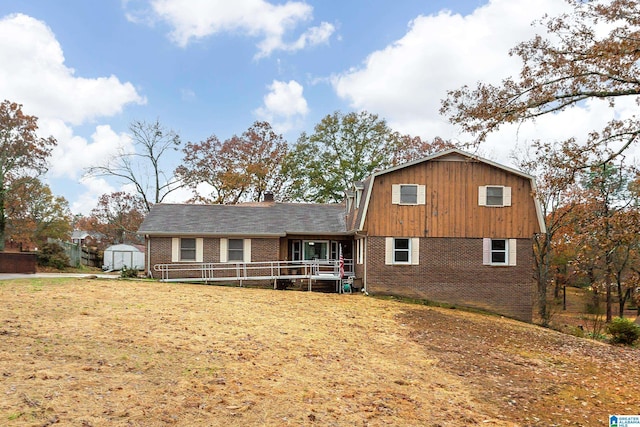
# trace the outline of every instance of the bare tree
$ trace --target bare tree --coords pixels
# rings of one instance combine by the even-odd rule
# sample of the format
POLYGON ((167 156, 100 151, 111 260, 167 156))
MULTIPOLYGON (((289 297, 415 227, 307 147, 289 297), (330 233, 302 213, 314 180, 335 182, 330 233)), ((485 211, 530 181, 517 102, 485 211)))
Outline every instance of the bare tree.
POLYGON ((136 120, 131 123, 129 127, 133 140, 135 152, 127 152, 121 148, 116 155, 107 160, 104 164, 88 168, 87 172, 88 176, 111 176, 134 185, 136 192, 142 199, 146 209, 148 212, 153 204, 162 202, 169 194, 183 186, 179 180, 173 175, 167 175, 167 170, 163 165, 166 155, 170 150, 177 151, 181 144, 180 136, 175 132, 162 126, 158 120, 152 123, 136 120))

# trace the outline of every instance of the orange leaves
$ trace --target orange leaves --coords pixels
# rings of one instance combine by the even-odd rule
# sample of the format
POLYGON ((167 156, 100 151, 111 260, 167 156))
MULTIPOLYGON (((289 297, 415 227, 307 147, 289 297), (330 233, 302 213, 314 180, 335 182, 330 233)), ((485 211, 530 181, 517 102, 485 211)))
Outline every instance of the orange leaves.
POLYGON ((210 203, 237 203, 241 201, 260 201, 265 191, 271 191, 280 196, 286 178, 281 172, 283 161, 288 152, 287 144, 281 135, 275 133, 268 122, 256 122, 240 136, 234 136, 221 143, 215 135, 199 143, 188 143, 184 150, 184 164, 176 170, 176 175, 194 190, 194 200, 210 203), (209 196, 198 195, 197 188, 206 183, 211 189, 209 196))

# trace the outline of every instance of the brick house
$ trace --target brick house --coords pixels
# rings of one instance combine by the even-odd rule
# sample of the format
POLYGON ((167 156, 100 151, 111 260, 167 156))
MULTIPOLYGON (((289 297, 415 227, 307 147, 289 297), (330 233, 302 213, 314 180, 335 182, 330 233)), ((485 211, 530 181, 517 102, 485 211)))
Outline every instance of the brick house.
POLYGON ((534 287, 532 277, 533 262, 532 241, 535 234, 544 230, 543 215, 535 197, 535 183, 531 176, 456 149, 451 149, 425 158, 375 173, 348 190, 343 204, 304 204, 267 202, 235 205, 155 205, 138 231, 146 237, 148 258, 147 269, 151 274, 155 264, 188 262, 203 263, 250 263, 320 259, 330 262, 337 259, 340 247, 346 259, 353 259, 353 273, 356 285, 364 287, 369 293, 397 295, 480 308, 527 321, 532 319, 534 287))

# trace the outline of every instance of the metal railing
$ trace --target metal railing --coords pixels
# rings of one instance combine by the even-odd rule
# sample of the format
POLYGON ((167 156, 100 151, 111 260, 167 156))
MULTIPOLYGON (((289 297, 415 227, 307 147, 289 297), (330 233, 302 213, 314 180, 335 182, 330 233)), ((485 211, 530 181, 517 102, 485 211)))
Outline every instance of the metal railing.
MULTIPOLYGON (((163 281, 239 281, 241 285, 243 281, 252 280, 300 279, 327 280, 340 280, 339 260, 311 260, 307 261, 284 261, 250 262, 204 263, 173 263, 155 264, 152 269, 160 274, 159 279, 163 281)), ((353 260, 345 259, 344 264, 345 277, 353 276, 353 260)))

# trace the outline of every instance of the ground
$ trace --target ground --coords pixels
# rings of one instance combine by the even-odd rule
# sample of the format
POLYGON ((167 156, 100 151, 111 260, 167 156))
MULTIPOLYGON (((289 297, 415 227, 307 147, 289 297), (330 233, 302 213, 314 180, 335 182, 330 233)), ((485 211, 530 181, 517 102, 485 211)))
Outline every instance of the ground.
POLYGON ((11 426, 120 426, 179 425, 280 426, 287 425, 362 426, 400 425, 405 426, 603 426, 610 414, 638 414, 640 406, 640 350, 606 344, 495 316, 359 296, 139 281, 35 278, 0 282, 0 424, 11 426))

